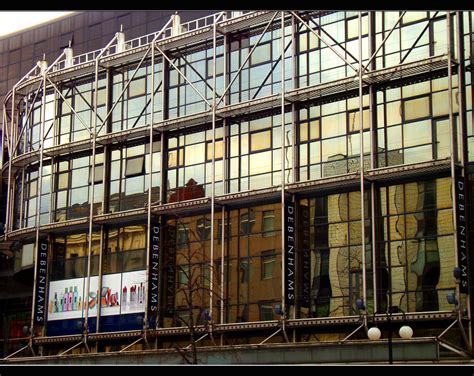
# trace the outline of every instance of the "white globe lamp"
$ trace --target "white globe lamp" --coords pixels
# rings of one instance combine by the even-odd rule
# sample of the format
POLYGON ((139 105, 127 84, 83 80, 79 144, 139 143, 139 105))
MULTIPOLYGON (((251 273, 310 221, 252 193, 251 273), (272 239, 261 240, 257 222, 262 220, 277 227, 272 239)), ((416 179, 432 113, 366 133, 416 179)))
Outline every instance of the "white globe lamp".
POLYGON ((369 329, 367 335, 368 333, 368 338, 371 340, 377 340, 381 338, 381 331, 377 327, 373 327, 369 329))
POLYGON ((408 339, 412 338, 413 334, 413 330, 410 326, 406 325, 404 325, 400 328, 399 333, 400 337, 404 339, 408 339))

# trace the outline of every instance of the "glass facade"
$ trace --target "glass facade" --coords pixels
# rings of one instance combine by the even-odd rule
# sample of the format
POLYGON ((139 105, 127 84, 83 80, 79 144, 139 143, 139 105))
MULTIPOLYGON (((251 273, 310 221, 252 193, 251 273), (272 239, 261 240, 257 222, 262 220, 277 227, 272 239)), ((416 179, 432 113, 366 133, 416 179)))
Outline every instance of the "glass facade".
MULTIPOLYGON (((77 317, 84 319, 86 310, 101 323, 94 330, 105 331, 140 329, 146 309, 151 251, 149 221, 160 220, 159 259, 159 312, 153 325, 161 329, 205 324, 209 319, 218 324, 268 322, 281 318, 277 308, 286 303, 284 296, 287 265, 295 266, 295 304, 287 304, 287 319, 339 318, 359 315, 356 300, 364 298, 369 315, 395 307, 411 314, 433 312, 444 314, 452 310, 445 297, 457 287, 451 273, 457 264, 455 214, 453 200, 453 165, 467 176, 474 158, 471 71, 454 68, 447 71, 447 47, 470 68, 473 14, 463 13, 462 36, 451 30, 448 44, 447 11, 408 12, 399 20, 402 12, 361 12, 340 12, 310 12, 304 16, 312 31, 289 12, 283 29, 277 17, 259 42, 264 23, 216 37, 215 46, 211 38, 166 50, 166 59, 158 53, 126 59, 98 68, 97 76, 84 72, 41 90, 32 89, 18 101, 18 152, 12 160, 20 166, 12 171, 9 199, 12 214, 6 229, 13 235, 29 233, 28 245, 37 226, 48 236, 50 247, 49 281, 63 299, 77 286, 85 306, 77 317), (295 204, 295 257, 285 244, 290 235, 281 204, 289 200, 295 204), (358 66, 359 48, 365 68, 361 86, 352 65, 358 66), (220 105, 212 110, 214 88, 220 105), (459 56, 459 37, 464 40, 463 56, 459 56), (285 68, 282 75, 282 30, 285 68), (282 76, 285 81, 282 99, 282 76)), ((76 319, 74 309, 60 308, 49 293, 51 319, 45 324, 58 331, 56 321, 76 319)), ((459 20, 453 14, 449 24, 459 20)))

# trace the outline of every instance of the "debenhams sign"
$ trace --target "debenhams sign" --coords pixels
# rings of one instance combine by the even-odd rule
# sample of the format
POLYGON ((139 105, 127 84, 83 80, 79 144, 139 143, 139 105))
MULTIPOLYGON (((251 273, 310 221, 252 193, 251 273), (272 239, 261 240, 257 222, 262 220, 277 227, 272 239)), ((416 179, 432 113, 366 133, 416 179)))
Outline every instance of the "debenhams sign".
POLYGON ((47 272, 48 250, 48 239, 40 239, 38 249, 36 261, 36 278, 35 301, 35 313, 34 315, 36 324, 40 325, 44 325, 44 320, 46 309, 46 286, 47 272))
POLYGON ((466 211, 465 188, 464 179, 460 173, 460 170, 457 170, 455 182, 456 198, 456 217, 458 257, 458 264, 461 273, 460 278, 460 282, 459 284, 461 293, 468 293, 468 261, 467 257, 468 252, 467 243, 467 230, 466 211))
POLYGON ((285 262, 285 301, 287 305, 294 305, 295 301, 295 207, 293 202, 285 202, 285 216, 284 232, 285 248, 284 252, 285 262))
POLYGON ((148 307, 150 316, 154 316, 157 314, 158 304, 158 293, 159 271, 160 235, 160 224, 156 221, 152 221, 150 231, 150 248, 149 250, 150 254, 148 284, 148 307))

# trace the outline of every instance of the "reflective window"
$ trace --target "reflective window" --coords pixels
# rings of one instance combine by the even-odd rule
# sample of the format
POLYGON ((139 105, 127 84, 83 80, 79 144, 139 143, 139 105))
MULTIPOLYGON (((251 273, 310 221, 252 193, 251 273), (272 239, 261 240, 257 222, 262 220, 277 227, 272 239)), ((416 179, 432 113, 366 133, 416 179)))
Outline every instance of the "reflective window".
POLYGON ((407 121, 427 117, 430 115, 430 106, 429 97, 423 97, 415 99, 404 101, 404 117, 406 122, 407 121))
POLYGON ((274 236, 275 234, 274 230, 275 228, 275 213, 272 209, 271 211, 263 211, 262 216, 262 236, 266 237, 269 236, 274 236))
POLYGON ((271 132, 269 131, 263 131, 265 132, 252 133, 251 136, 250 151, 258 151, 267 149, 271 148, 271 132))
POLYGON ((127 177, 129 177, 142 174, 144 173, 144 158, 143 156, 141 157, 134 158, 128 159, 126 160, 125 175, 127 177))
POLYGON ((274 278, 274 269, 276 269, 276 258, 272 251, 270 251, 262 253, 261 260, 262 265, 261 272, 261 279, 269 279, 274 278))
POLYGON ((446 299, 446 295, 449 290, 454 288, 454 281, 451 277, 454 259, 454 243, 450 194, 450 178, 440 178, 440 179, 401 184, 381 188, 382 220, 385 224, 387 219, 389 226, 384 226, 383 235, 384 245, 379 254, 381 265, 385 266, 380 272, 390 279, 391 292, 385 285, 380 293, 382 307, 389 304, 398 306, 406 312, 435 311, 449 309, 446 299), (387 293, 391 298, 387 302, 387 293))
POLYGON ((246 235, 250 234, 255 223, 255 214, 252 210, 248 212, 241 215, 240 226, 240 231, 242 235, 246 235))
MULTIPOLYGON (((298 255, 301 265, 306 262, 306 268, 310 269, 311 277, 307 276, 306 281, 307 286, 305 290, 298 290, 296 295, 301 299, 309 303, 301 308, 302 317, 319 317, 347 315, 356 312, 355 301, 362 293, 362 259, 360 209, 360 192, 350 192, 300 200, 299 214, 301 227, 300 249, 298 255)), ((370 221, 367 221, 365 235, 367 272, 371 273, 372 264, 370 255, 370 221)), ((364 218, 370 218, 367 210, 364 218)), ((366 200, 366 209, 368 204, 368 194, 366 200)), ((372 290, 369 282, 368 291, 372 290)), ((304 288, 299 284, 299 289, 304 288)))

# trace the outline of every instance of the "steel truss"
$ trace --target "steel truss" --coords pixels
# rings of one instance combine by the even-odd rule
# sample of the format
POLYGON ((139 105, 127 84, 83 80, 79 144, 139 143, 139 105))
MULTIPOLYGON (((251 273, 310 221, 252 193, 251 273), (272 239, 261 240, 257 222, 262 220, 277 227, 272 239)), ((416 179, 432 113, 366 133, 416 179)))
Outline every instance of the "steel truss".
MULTIPOLYGON (((280 201, 282 208, 281 217, 284 224, 284 205, 289 196, 294 203, 297 197, 348 187, 361 191, 361 238, 365 240, 365 189, 369 188, 372 195, 369 208, 371 217, 375 217, 374 193, 376 184, 401 178, 412 179, 420 174, 451 175, 453 186, 453 208, 455 204, 454 175, 458 164, 452 101, 452 76, 455 68, 462 89, 464 69, 464 51, 462 47, 462 14, 455 11, 459 36, 457 61, 453 58, 451 25, 453 13, 447 12, 447 54, 409 63, 403 63, 427 29, 423 30, 396 67, 375 69, 375 59, 404 16, 404 11, 376 49, 374 13, 369 11, 369 58, 364 65, 362 55, 362 12, 358 13, 359 57, 353 56, 316 22, 314 18, 331 12, 258 11, 227 19, 224 11, 186 24, 187 31, 177 31, 174 17, 158 32, 123 43, 124 35, 120 32, 101 50, 74 57, 72 65, 68 64, 65 50, 49 67, 39 64, 31 69, 13 88, 4 101, 4 130, 2 140, 8 151, 8 161, 3 164, 2 173, 8 184, 7 215, 5 240, 34 239, 38 248, 39 239, 66 230, 88 230, 87 292, 90 284, 92 233, 98 227, 103 235, 104 225, 147 220, 147 239, 149 239, 152 218, 176 214, 188 214, 205 211, 211 213, 211 234, 214 234, 215 211, 220 210, 225 224, 225 209, 240 205, 244 202, 280 201), (374 118, 370 118, 371 147, 369 168, 364 166, 363 127, 363 95, 369 93, 372 112, 374 92, 389 87, 396 87, 448 75, 449 120, 451 135, 451 156, 448 160, 381 168, 375 168, 374 118), (360 151, 358 171, 344 175, 296 183, 295 165, 297 158, 293 158, 293 182, 285 182, 285 112, 291 112, 293 133, 296 134, 295 111, 297 103, 324 103, 348 97, 359 97, 360 151), (281 115, 281 182, 278 186, 251 192, 229 193, 227 189, 219 197, 215 193, 215 147, 217 122, 224 127, 224 145, 228 135, 228 120, 234 117, 267 112, 281 115), (40 225, 39 198, 37 202, 36 223, 34 227, 13 230, 13 203, 15 199, 14 177, 20 169, 24 170, 30 164, 39 163, 40 182, 44 159, 76 155, 92 149, 92 177, 89 189, 90 204, 89 217, 40 225), (212 135, 212 168, 211 197, 170 204, 165 203, 162 189, 159 202, 152 202, 153 141, 158 137, 161 144, 161 187, 164 187, 165 146, 164 137, 169 131, 196 127, 211 123, 212 135), (95 157, 97 148, 110 149, 113 142, 125 143, 133 141, 149 142, 148 204, 143 208, 116 213, 94 214, 95 157), (281 62, 281 92, 249 101, 232 104, 228 103, 230 89, 267 32, 279 28, 281 35, 281 55, 271 69, 281 62), (296 87, 296 28, 307 30, 355 72, 354 76, 304 88, 296 87), (148 61, 152 63, 150 98, 141 113, 142 117, 151 102, 151 110, 145 126, 99 135, 139 69, 148 61), (64 101, 90 135, 89 139, 48 147, 44 145, 45 136, 54 124, 45 131, 45 103, 47 90, 52 90, 56 97, 64 101), (212 41, 212 85, 205 80, 212 93, 212 99, 206 98, 175 64, 172 55, 177 48, 194 48, 204 41, 212 41), (168 119, 166 103, 167 88, 166 69, 175 70, 207 105, 206 111, 173 119, 168 119), (40 149, 20 154, 18 149, 23 133, 29 124, 23 126, 19 134, 17 105, 35 88, 35 97, 42 91, 42 112, 40 149), (65 99, 56 84, 93 74, 93 104, 88 104, 93 113, 93 123, 89 127, 65 99), (131 62, 138 63, 115 102, 106 104, 107 113, 104 119, 99 118, 97 107, 99 76, 105 73, 108 77, 110 68, 131 62), (251 28, 260 36, 232 78, 227 72, 228 36, 251 28), (285 90, 285 58, 289 45, 285 46, 285 27, 291 25, 291 56, 293 89, 285 90), (216 86, 216 49, 219 42, 224 45, 224 91, 218 94, 216 86), (155 96, 161 94, 163 120, 154 122, 155 96), (161 84, 156 87, 154 67, 156 60, 163 63, 161 84)), ((313 319, 297 319, 295 311, 285 307, 283 277, 281 303, 284 314, 281 321, 228 324, 224 322, 223 298, 218 312, 214 311, 214 271, 211 267, 210 309, 211 333, 199 328, 203 336, 219 334, 222 346, 225 334, 236 331, 275 330, 265 341, 280 331, 286 336, 286 331, 293 331, 293 343, 297 329, 345 324, 354 327, 360 324, 360 317, 313 319)), ((86 309, 83 334, 78 336, 45 337, 44 328, 31 331, 30 343, 39 346, 80 341, 63 354, 83 343, 89 350, 88 343, 120 338, 136 338, 124 350, 143 339, 147 346, 152 346, 147 339, 186 334, 189 329, 149 327, 146 309, 142 330, 119 333, 99 333, 100 313, 98 308, 96 333, 89 333, 88 314, 86 309)), ((406 314, 413 321, 446 320, 452 313, 435 312, 420 314, 406 314)), ((457 320, 464 334, 464 321, 468 324, 467 352, 471 351, 471 314, 468 304, 468 315, 457 320)), ((365 259, 366 242, 362 242, 363 300, 367 301, 367 273, 365 259)), ((219 257, 224 262, 224 240, 219 255, 212 240, 210 248, 210 263, 219 257)), ((461 146, 461 167, 464 173, 466 146, 464 140, 461 146)), ((223 183, 226 188, 227 172, 225 166, 227 153, 224 146, 223 183)), ((461 129, 465 132, 465 107, 460 109, 461 129)), ((219 277, 221 293, 224 285, 224 267, 219 277)), ((291 145, 296 156, 296 140, 294 135, 291 145)), ((461 103, 465 103, 464 90, 460 90, 461 103)), ((281 270, 284 276, 285 262, 282 256, 281 270)), ((454 247, 457 255, 456 231, 454 232, 454 247)), ((375 224, 372 219, 371 228, 375 237, 375 224)), ((100 288, 102 267, 98 267, 100 288)), ((150 260, 147 253, 147 279, 150 260)), ((371 249, 375 261, 376 245, 371 249)), ((35 328, 32 312, 31 328, 35 328)), ((282 253, 285 245, 282 235, 282 253)), ((38 197, 42 197, 40 184, 38 197)), ((457 223, 453 209, 453 222, 457 223)), ((437 16, 438 11, 427 23, 437 16)))

